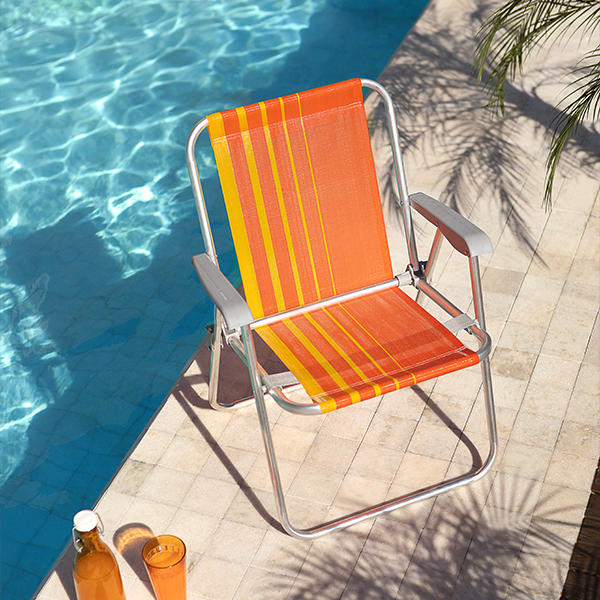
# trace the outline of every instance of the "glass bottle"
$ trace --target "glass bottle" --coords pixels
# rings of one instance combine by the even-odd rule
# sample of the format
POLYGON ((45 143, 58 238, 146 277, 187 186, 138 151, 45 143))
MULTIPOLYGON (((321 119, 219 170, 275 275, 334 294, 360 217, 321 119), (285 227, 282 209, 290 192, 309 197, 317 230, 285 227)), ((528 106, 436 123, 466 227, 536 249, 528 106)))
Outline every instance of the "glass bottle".
POLYGON ((103 526, 99 516, 91 510, 85 510, 77 513, 74 518, 73 539, 76 552, 73 565, 73 576, 78 600, 126 600, 121 577, 115 557, 105 543, 100 539, 100 535, 103 531, 103 526))

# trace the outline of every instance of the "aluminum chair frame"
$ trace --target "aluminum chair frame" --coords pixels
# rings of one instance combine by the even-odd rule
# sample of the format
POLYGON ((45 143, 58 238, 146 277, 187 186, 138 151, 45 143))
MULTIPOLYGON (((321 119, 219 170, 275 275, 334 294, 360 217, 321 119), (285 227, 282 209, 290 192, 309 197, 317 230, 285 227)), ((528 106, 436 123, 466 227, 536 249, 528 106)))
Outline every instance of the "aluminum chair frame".
POLYGON ((209 404, 216 410, 229 411, 255 403, 274 491, 278 516, 285 531, 297 538, 312 539, 438 495, 479 480, 491 469, 498 452, 498 442, 489 358, 492 342, 486 331, 482 289, 478 256, 492 251, 492 245, 486 234, 455 211, 422 193, 409 195, 402 159, 393 101, 383 86, 373 80, 361 79, 362 85, 378 93, 384 102, 409 259, 407 270, 388 282, 311 304, 274 316, 255 320, 244 299, 219 270, 216 251, 195 158, 195 142, 208 125, 206 118, 197 123, 189 135, 186 148, 187 163, 206 252, 193 258, 194 267, 207 292, 215 304, 215 322, 210 338, 211 357, 209 381, 209 404), (375 289, 412 284, 418 291, 417 302, 425 295, 452 317, 450 324, 456 330, 465 329, 479 340, 478 354, 481 367, 487 426, 490 446, 488 456, 478 469, 308 529, 300 529, 293 526, 289 518, 265 404, 265 396, 270 396, 286 411, 304 415, 322 414, 317 404, 299 404, 286 397, 284 389, 297 383, 293 374, 269 376, 258 362, 251 330, 271 320, 286 317, 355 296, 372 293, 375 289), (428 280, 444 237, 458 251, 468 257, 475 317, 471 319, 434 288, 428 280), (249 369, 253 397, 224 404, 217 400, 219 367, 223 342, 230 344, 249 369), (427 261, 419 261, 410 208, 418 212, 438 228, 427 261))

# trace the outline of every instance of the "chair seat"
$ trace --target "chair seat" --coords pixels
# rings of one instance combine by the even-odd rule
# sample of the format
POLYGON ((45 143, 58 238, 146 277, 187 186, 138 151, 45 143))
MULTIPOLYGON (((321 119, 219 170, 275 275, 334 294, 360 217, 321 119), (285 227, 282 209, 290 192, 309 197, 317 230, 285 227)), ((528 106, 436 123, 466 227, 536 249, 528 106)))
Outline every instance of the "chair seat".
POLYGON ((328 412, 479 363, 478 354, 469 349, 444 326, 398 288, 390 288, 372 294, 342 302, 257 328, 257 332, 293 373, 323 413, 328 412))

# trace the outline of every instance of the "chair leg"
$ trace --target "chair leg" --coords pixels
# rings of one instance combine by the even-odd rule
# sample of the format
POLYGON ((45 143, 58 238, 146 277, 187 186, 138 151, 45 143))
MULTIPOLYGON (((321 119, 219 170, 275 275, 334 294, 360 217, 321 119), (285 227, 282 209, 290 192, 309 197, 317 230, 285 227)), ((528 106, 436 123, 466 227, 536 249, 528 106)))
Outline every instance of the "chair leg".
POLYGON ((220 368, 220 364, 222 348, 222 335, 221 330, 223 318, 220 312, 215 309, 215 322, 211 337, 209 340, 210 348, 210 360, 209 383, 208 397, 209 403, 213 409, 220 409, 217 400, 218 387, 220 368))
MULTIPOLYGON (((443 237, 439 229, 437 229, 426 264, 424 272, 425 279, 431 286, 431 275, 438 258, 442 243, 443 237)), ((418 304, 422 305, 424 293, 419 288, 415 300, 418 304)))
POLYGON ((486 419, 490 444, 489 461, 491 467, 497 456, 498 450, 498 437, 492 386, 490 362, 487 356, 481 363, 481 370, 482 374, 484 398, 486 411, 486 419))
POLYGON ((213 409, 224 412, 228 412, 254 403, 254 397, 240 399, 227 403, 222 403, 218 401, 218 389, 223 342, 223 317, 219 310, 215 310, 215 321, 211 344, 208 399, 210 405, 213 409))
POLYGON ((246 350, 256 406, 274 492, 278 516, 285 531, 292 536, 301 539, 313 539, 395 510, 416 502, 430 498, 476 481, 484 476, 490 469, 497 455, 497 441, 495 417, 489 363, 487 357, 482 363, 482 370, 488 430, 490 434, 490 449, 488 457, 474 473, 468 473, 427 487, 334 520, 308 529, 299 529, 294 527, 289 520, 281 479, 279 472, 263 394, 254 345, 249 327, 244 327, 241 332, 246 350))

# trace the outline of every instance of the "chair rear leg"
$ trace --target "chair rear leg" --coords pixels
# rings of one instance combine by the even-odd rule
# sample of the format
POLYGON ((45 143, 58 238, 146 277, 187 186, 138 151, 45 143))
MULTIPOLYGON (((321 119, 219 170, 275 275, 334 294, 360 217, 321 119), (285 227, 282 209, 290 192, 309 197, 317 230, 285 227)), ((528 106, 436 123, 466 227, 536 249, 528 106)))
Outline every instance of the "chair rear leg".
POLYGON ((223 318, 219 310, 215 310, 215 321, 213 330, 209 340, 210 348, 210 360, 209 383, 208 398, 210 406, 214 409, 218 410, 222 409, 218 403, 217 399, 221 357, 222 349, 222 328, 223 318))
POLYGON ((208 400, 211 407, 216 410, 224 412, 229 412, 254 403, 254 397, 238 399, 227 403, 219 402, 218 397, 218 393, 220 370, 224 341, 224 335, 223 330, 224 322, 222 314, 215 308, 215 319, 214 330, 211 337, 210 349, 211 353, 210 362, 209 381, 208 400))

